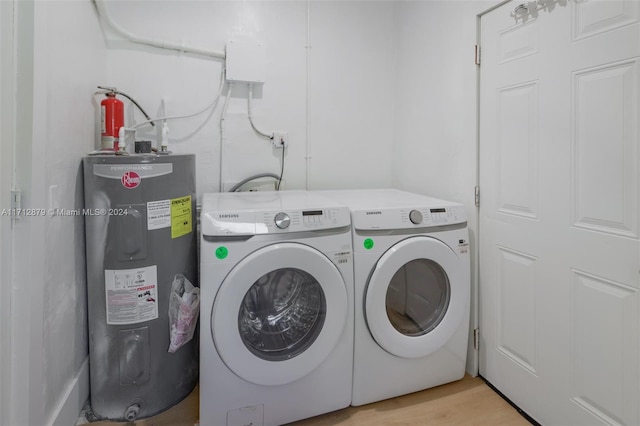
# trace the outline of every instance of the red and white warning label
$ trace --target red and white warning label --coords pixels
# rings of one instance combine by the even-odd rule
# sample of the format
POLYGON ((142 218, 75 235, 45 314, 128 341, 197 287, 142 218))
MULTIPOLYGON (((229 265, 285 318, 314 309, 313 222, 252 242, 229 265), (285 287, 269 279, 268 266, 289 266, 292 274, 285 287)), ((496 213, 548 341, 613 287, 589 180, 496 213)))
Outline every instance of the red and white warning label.
POLYGON ((105 270, 105 284, 106 306, 107 324, 116 325, 133 324, 151 320, 158 318, 157 266, 153 265, 148 267, 122 270, 105 270))

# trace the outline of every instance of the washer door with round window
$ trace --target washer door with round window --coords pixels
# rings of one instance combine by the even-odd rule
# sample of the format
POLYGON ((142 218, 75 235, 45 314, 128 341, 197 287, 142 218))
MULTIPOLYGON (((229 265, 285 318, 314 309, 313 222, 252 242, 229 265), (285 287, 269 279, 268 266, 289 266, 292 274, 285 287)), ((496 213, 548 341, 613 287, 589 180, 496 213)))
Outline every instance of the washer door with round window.
POLYGON ((403 240, 393 246, 383 254, 376 264, 368 283, 365 296, 365 312, 367 324, 374 339, 380 346, 392 355, 407 358, 425 357, 443 347, 457 330, 469 305, 469 284, 465 282, 464 263, 451 248, 435 238, 418 236, 403 240))
POLYGON ((295 243, 281 243, 264 247, 250 254, 233 267, 222 283, 215 299, 211 319, 212 336, 218 353, 227 367, 244 380, 258 385, 280 385, 292 382, 312 372, 330 354, 344 331, 348 313, 348 298, 345 283, 337 267, 322 253, 306 245, 295 243))

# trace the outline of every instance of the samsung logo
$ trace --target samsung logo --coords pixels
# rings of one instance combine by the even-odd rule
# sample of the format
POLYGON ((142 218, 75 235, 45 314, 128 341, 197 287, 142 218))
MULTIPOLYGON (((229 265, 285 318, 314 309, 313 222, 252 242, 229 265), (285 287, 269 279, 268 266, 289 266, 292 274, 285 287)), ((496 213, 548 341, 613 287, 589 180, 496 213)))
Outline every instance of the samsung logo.
POLYGON ((239 214, 220 214, 217 216, 221 219, 238 218, 239 218, 239 214))
POLYGON ((368 211, 367 210, 366 215, 380 215, 383 213, 380 211, 368 211))

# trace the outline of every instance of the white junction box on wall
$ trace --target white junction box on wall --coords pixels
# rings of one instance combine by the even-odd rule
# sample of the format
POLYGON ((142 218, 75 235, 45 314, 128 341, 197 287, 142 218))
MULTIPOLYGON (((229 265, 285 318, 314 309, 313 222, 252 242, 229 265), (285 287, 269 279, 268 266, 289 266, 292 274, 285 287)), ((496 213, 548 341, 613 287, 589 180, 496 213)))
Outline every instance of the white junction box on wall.
POLYGON ((273 133, 272 143, 275 149, 276 148, 284 148, 288 147, 289 143, 289 136, 288 132, 277 131, 273 133))
POLYGON ((264 83, 266 80, 266 48, 264 43, 255 41, 240 41, 232 40, 227 42, 226 49, 226 81, 233 81, 255 83, 264 83))

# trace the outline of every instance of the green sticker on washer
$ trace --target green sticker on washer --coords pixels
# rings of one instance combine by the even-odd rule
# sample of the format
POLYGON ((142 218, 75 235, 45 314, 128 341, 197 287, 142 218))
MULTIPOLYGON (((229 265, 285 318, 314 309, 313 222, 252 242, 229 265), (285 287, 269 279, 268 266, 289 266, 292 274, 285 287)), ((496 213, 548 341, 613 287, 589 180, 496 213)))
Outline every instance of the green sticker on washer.
POLYGON ((221 260, 226 258, 228 255, 228 250, 226 247, 222 246, 221 246, 217 248, 215 252, 216 257, 221 260))
POLYGON ((365 239, 363 244, 365 249, 369 250, 373 248, 374 244, 374 242, 372 239, 368 238, 366 239, 365 239))

